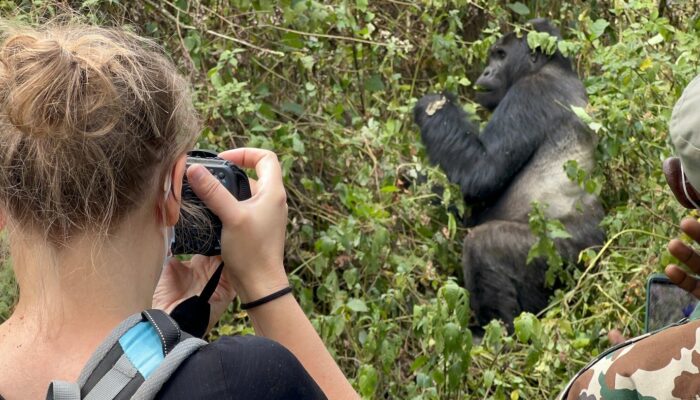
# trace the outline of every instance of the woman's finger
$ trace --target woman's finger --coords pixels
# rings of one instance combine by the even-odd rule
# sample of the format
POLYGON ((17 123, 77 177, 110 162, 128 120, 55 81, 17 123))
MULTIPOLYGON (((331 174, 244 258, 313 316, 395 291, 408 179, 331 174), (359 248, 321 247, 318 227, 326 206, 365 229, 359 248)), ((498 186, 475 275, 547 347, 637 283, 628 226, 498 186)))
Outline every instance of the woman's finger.
POLYGON ((230 150, 220 153, 219 157, 226 159, 243 168, 255 168, 258 178, 258 186, 263 186, 268 182, 278 184, 282 187, 282 174, 280 165, 276 154, 270 151, 256 148, 237 148, 239 149, 230 150))
POLYGON ((195 194, 204 202, 207 207, 223 221, 231 221, 235 219, 235 213, 238 202, 232 194, 202 165, 192 165, 187 170, 187 174, 188 180, 195 194))

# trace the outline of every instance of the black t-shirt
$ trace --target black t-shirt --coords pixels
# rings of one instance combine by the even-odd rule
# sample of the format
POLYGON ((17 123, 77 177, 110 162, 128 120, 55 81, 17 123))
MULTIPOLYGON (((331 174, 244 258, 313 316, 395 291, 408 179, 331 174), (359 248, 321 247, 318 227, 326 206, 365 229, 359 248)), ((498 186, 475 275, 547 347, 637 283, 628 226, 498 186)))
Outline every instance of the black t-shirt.
POLYGON ((171 400, 186 399, 190 400, 203 399, 244 399, 248 400, 261 399, 327 399, 322 391, 293 354, 277 342, 257 336, 233 336, 221 338, 205 346, 184 361, 161 389, 156 399, 171 400))
POLYGON ((214 400, 243 399, 247 400, 264 399, 327 399, 322 391, 293 354, 277 342, 257 336, 233 336, 221 338, 201 348, 181 364, 162 388, 156 397, 157 400, 214 400))

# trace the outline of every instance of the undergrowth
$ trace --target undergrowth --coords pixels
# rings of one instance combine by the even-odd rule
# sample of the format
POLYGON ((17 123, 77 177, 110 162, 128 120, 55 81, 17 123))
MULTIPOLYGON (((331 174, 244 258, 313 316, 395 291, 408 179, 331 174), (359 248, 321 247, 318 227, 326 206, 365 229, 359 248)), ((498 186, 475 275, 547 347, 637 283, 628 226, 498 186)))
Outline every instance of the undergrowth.
MULTIPOLYGON (((667 138, 670 112, 685 85, 699 72, 700 25, 694 2, 600 0, 587 2, 466 0, 418 1, 208 0, 94 0, 63 2, 2 0, 0 6, 5 17, 37 22, 73 7, 90 20, 106 24, 124 24, 161 42, 194 85, 197 106, 205 122, 199 146, 215 149, 254 145, 276 151, 282 161, 290 208, 286 261, 298 299, 356 389, 367 399, 553 398, 578 368, 609 345, 605 335, 613 327, 630 336, 642 333, 645 278, 671 261, 664 244, 678 233, 677 225, 684 211, 674 202, 661 174, 661 161, 671 153, 667 138), (516 332, 509 336, 502 325, 492 321, 480 343, 472 341, 468 293, 460 287, 460 250, 465 232, 452 210, 461 206, 459 193, 438 169, 428 164, 409 113, 417 98, 430 91, 456 91, 469 109, 484 121, 489 117, 473 103, 472 83, 483 68, 487 50, 502 32, 518 29, 534 16, 549 17, 561 27, 565 41, 558 46, 572 57, 588 91, 590 106, 578 113, 598 135, 597 166, 592 176, 581 176, 572 164, 565 165, 571 177, 601 195, 607 209, 605 246, 582 252, 583 269, 570 269, 569 287, 556 293, 548 309, 537 316, 525 313, 515 322, 516 332), (448 186, 441 200, 431 190, 434 185, 448 186)), ((212 335, 253 332, 243 313, 233 307, 212 335)), ((0 282, 0 320, 7 317, 14 292, 0 282)), ((539 255, 549 257, 553 247, 542 244, 539 255)), ((543 231, 557 225, 540 220, 543 231)), ((10 275, 6 269, 0 276, 7 283, 10 275)))

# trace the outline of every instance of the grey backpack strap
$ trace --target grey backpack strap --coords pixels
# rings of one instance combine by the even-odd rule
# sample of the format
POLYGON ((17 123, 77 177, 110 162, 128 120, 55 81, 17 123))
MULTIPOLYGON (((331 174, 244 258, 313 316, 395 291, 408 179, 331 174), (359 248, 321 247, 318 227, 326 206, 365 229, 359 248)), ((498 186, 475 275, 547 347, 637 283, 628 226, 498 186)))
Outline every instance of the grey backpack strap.
POLYGON ((132 397, 133 400, 152 400, 160 390, 164 384, 181 364, 185 360, 193 353, 208 343, 200 338, 189 337, 180 342, 165 358, 158 368, 141 386, 132 397))
POLYGON ((90 390, 97 382, 117 361, 121 355, 116 351, 115 346, 119 346, 118 341, 126 332, 142 320, 141 314, 135 314, 122 321, 98 347, 83 368, 81 372, 77 384, 86 392, 90 390))
POLYGON ((139 385, 143 382, 142 378, 138 376, 138 371, 129 360, 125 354, 122 354, 120 358, 114 364, 111 369, 106 372, 89 391, 83 390, 86 394, 83 400, 95 400, 112 399, 128 397, 128 389, 124 390, 129 386, 133 387, 139 385))
POLYGON ((80 389, 77 383, 62 381, 53 381, 50 385, 48 391, 46 399, 49 400, 80 400, 80 389))
POLYGON ((118 341, 121 336, 142 320, 141 314, 134 314, 121 322, 99 346, 91 356, 81 372, 80 376, 77 383, 72 383, 61 381, 53 381, 50 385, 47 394, 47 400, 81 400, 85 394, 91 390, 102 377, 110 371, 119 358, 117 349, 119 346, 118 341))
POLYGON ((176 322, 166 313, 160 310, 147 310, 142 313, 133 315, 122 322, 95 351, 81 372, 77 383, 54 381, 49 388, 46 400, 106 400, 110 399, 123 400, 133 399, 148 400, 153 399, 164 384, 184 360, 208 342, 191 336, 181 331, 176 322))

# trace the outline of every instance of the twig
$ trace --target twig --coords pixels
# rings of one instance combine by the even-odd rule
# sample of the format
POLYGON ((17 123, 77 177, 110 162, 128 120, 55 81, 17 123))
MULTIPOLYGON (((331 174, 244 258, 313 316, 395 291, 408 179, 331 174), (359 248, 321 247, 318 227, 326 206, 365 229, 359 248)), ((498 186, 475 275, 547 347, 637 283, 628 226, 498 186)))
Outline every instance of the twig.
POLYGON ((284 53, 279 51, 267 49, 254 45, 251 43, 214 31, 210 30, 206 30, 206 32, 214 36, 217 36, 221 38, 229 40, 254 49, 262 52, 271 54, 279 56, 284 56, 284 53))
POLYGON ((367 44, 386 47, 390 44, 387 43, 379 42, 353 37, 319 33, 315 33, 300 31, 284 27, 277 26, 268 24, 261 24, 256 27, 263 28, 270 28, 300 35, 305 36, 321 37, 326 38, 344 41, 350 41, 367 44))
POLYGON ((199 31, 228 40, 264 53, 272 54, 278 56, 284 56, 284 53, 279 51, 263 48, 246 41, 208 29, 200 29, 195 26, 183 23, 171 13, 162 7, 162 4, 157 4, 151 0, 144 0, 157 10, 164 16, 183 28, 193 30, 199 31))
MULTIPOLYGON (((184 42, 180 27, 180 24, 176 24, 177 32, 182 51, 184 56, 187 61, 187 65, 189 72, 189 77, 191 81, 195 71, 195 65, 192 59, 188 49, 184 42)), ((175 18, 179 20, 179 15, 180 11, 178 9, 178 14, 175 18)))
MULTIPOLYGON (((424 56, 425 50, 427 46, 420 46, 420 50, 417 63, 413 75, 411 83, 411 87, 408 98, 412 98, 414 91, 416 82, 418 75, 424 56)), ((431 21, 434 21, 437 10, 436 8, 431 16, 431 21)), ((431 28, 432 30, 432 25, 431 28)))
POLYGON ((355 66, 357 81, 363 86, 357 89, 360 95, 361 106, 362 110, 362 115, 365 115, 366 111, 364 89, 364 83, 358 61, 357 52, 356 46, 352 46, 353 61, 355 66))
POLYGON ((621 305, 619 302, 614 299, 597 283, 593 285, 599 290, 601 294, 605 297, 631 318, 633 318, 633 317, 632 313, 621 305))
POLYGON ((419 6, 415 4, 410 2, 406 2, 395 0, 386 0, 389 2, 394 4, 401 5, 409 7, 413 7, 419 9, 421 8, 419 6))
POLYGON ((571 296, 577 293, 583 282, 583 280, 597 264, 601 257, 617 238, 628 233, 639 233, 665 240, 670 240, 670 238, 651 232, 646 231, 639 229, 627 229, 619 232, 609 239, 595 257, 591 261, 588 266, 583 272, 579 278, 576 285, 573 290, 569 291, 568 294, 569 299, 564 299, 567 303, 571 296))

